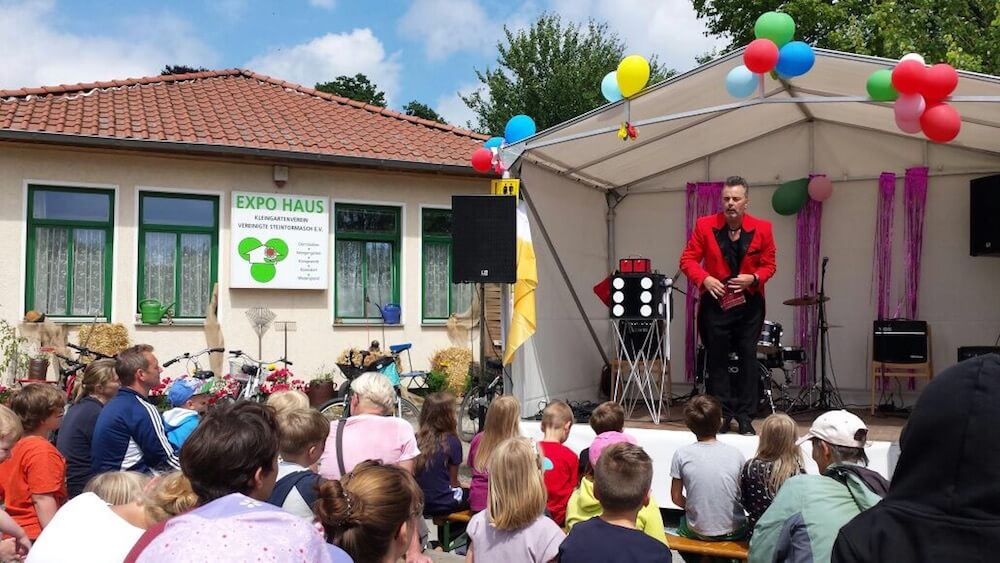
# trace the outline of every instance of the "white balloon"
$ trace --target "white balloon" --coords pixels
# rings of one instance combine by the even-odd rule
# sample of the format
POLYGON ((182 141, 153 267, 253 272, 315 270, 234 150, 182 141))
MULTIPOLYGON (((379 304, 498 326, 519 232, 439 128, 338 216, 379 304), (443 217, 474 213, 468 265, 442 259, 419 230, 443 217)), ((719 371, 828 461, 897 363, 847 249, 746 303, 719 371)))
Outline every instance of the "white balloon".
POLYGON ((914 60, 918 61, 921 65, 927 65, 923 56, 917 53, 909 53, 900 58, 900 62, 908 60, 914 60))

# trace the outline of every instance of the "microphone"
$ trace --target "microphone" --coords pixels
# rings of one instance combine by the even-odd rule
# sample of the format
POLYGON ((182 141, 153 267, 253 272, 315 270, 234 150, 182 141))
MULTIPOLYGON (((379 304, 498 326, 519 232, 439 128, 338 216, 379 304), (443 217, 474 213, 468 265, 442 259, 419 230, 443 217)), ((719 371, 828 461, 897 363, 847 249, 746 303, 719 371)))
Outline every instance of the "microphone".
POLYGON ((822 260, 822 267, 823 265, 824 269, 829 261, 829 257, 824 256, 822 260))

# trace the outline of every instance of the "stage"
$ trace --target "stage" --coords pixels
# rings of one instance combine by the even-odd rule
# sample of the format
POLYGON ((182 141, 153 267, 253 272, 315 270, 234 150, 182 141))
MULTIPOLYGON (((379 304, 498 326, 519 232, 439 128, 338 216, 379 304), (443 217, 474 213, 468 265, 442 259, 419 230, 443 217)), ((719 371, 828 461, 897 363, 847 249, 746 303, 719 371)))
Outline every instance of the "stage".
MULTIPOLYGON (((654 461, 653 493, 660 508, 679 509, 670 501, 670 464, 674 453, 678 448, 696 441, 694 436, 683 424, 682 406, 673 406, 658 426, 646 420, 630 420, 626 422, 626 433, 633 435, 654 461)), ((869 467, 890 479, 899 454, 898 441, 905 419, 868 416, 867 410, 852 410, 868 424, 870 444, 866 451, 870 461, 869 467)), ((565 446, 578 453, 592 442, 594 434, 589 425, 577 423, 573 426, 565 446)), ((755 454, 758 440, 757 436, 745 436, 730 433, 719 435, 719 441, 738 447, 747 459, 755 454)), ((536 439, 541 439, 540 421, 521 420, 522 435, 536 439)), ((813 419, 821 413, 810 412, 793 415, 799 427, 800 435, 805 435, 813 419)), ((808 442, 802 446, 808 473, 816 474, 818 470, 811 458, 811 447, 808 442)), ((758 431, 763 419, 756 419, 753 425, 758 431)))

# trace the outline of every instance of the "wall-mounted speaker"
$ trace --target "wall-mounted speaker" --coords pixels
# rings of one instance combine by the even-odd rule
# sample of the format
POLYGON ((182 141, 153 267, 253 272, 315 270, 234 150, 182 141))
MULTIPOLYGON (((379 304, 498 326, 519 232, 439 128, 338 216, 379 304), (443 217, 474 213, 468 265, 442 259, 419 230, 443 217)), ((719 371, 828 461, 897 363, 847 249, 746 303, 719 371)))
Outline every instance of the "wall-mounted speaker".
POLYGON ((923 321, 892 319, 894 320, 874 320, 873 345, 873 361, 889 363, 927 363, 929 355, 928 345, 927 323, 923 321))
POLYGON ((453 283, 514 283, 516 279, 516 196, 452 196, 452 279, 453 283))
POLYGON ((970 256, 1000 256, 1000 220, 996 219, 1000 216, 1000 174, 991 176, 974 179, 970 181, 970 256))

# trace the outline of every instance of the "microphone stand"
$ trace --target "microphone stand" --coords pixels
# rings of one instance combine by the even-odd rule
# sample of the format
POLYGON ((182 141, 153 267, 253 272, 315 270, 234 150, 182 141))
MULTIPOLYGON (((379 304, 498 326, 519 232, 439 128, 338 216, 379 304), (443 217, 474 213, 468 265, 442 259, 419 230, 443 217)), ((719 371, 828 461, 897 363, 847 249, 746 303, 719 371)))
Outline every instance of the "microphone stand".
POLYGON ((822 262, 820 288, 818 295, 818 327, 820 362, 820 392, 816 406, 818 409, 829 410, 833 408, 831 397, 834 391, 828 388, 828 381, 826 373, 827 337, 828 327, 826 315, 825 277, 828 258, 824 258, 822 262))

